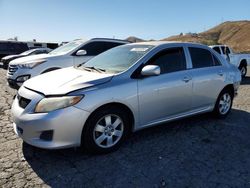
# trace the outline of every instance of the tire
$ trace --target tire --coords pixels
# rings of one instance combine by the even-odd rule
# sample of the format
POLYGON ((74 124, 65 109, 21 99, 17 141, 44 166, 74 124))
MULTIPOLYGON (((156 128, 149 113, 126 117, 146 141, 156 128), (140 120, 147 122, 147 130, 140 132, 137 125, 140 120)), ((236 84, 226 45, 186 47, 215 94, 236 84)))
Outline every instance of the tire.
POLYGON ((117 150, 129 133, 130 121, 125 110, 115 107, 110 106, 108 107, 102 108, 93 113, 89 118, 84 126, 82 134, 82 144, 83 148, 89 152, 94 153, 106 153, 111 152, 117 150))
POLYGON ((245 65, 240 65, 239 69, 241 73, 242 78, 243 77, 246 77, 247 71, 247 66, 245 65))
POLYGON ((230 112, 232 107, 233 101, 233 95, 232 91, 231 91, 228 89, 224 89, 220 94, 217 99, 213 112, 216 117, 219 118, 225 118, 230 112))

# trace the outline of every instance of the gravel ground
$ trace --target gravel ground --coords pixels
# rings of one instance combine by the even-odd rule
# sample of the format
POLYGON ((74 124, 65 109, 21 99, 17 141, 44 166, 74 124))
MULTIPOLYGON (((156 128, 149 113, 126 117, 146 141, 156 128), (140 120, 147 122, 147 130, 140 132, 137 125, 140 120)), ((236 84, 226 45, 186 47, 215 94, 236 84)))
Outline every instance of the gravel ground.
POLYGON ((132 135, 122 146, 118 151, 104 155, 89 155, 78 149, 54 150, 54 151, 35 148, 24 143, 14 133, 12 127, 12 120, 10 112, 10 108, 15 91, 9 88, 6 84, 5 77, 6 71, 0 68, 0 187, 118 187, 228 187, 250 187, 250 77, 245 78, 239 90, 239 96, 235 99, 232 112, 225 120, 217 120, 207 114, 194 117, 174 122, 143 130, 132 135))

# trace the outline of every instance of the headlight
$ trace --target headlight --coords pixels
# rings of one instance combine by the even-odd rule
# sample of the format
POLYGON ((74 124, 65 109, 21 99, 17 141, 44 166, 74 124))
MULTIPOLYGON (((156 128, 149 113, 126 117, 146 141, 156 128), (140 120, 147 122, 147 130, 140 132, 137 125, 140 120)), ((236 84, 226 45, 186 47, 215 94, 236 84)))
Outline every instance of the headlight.
POLYGON ((65 96, 63 97, 53 97, 45 98, 38 102, 37 106, 36 104, 35 112, 40 113, 50 112, 51 111, 64 108, 75 105, 76 104, 84 97, 82 96, 65 96))
POLYGON ((16 81, 19 82, 24 82, 30 78, 30 75, 23 75, 18 77, 17 77, 16 81))
POLYGON ((43 63, 47 61, 46 59, 38 59, 40 60, 36 60, 28 62, 24 64, 21 64, 17 65, 21 68, 24 68, 31 69, 38 65, 43 63))

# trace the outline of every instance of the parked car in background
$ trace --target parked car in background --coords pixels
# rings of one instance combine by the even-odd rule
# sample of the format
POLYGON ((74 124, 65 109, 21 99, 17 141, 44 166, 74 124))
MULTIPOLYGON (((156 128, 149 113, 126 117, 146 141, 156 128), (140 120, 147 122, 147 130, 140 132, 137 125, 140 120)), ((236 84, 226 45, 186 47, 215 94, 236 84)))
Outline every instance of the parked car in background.
POLYGON ((23 42, 13 41, 0 41, 0 59, 8 55, 20 54, 21 53, 25 51, 29 50, 29 48, 27 44, 28 43, 23 42))
POLYGON ((37 147, 50 149, 72 147, 83 145, 87 150, 95 152, 109 152, 118 148, 121 143, 131 131, 135 131, 161 123, 197 114, 208 112, 212 112, 223 119, 229 113, 241 79, 240 71, 234 66, 229 63, 213 50, 207 46, 189 43, 161 42, 147 42, 123 45, 109 50, 97 56, 81 66, 63 69, 35 77, 25 82, 19 90, 12 106, 15 132, 26 142, 37 147))
POLYGON ((16 89, 20 87, 22 83, 30 78, 44 73, 63 68, 71 66, 77 66, 86 62, 95 56, 107 50, 117 46, 129 43, 126 41, 114 39, 95 38, 88 41, 82 40, 76 40, 68 43, 52 51, 48 54, 37 55, 19 58, 10 62, 9 67, 7 74, 7 79, 9 86, 16 89))
POLYGON ((32 49, 19 54, 13 55, 9 55, 2 58, 1 61, 3 65, 3 68, 6 69, 8 68, 9 62, 15 59, 22 57, 31 56, 29 55, 45 54, 49 53, 52 50, 48 48, 34 48, 36 49, 32 49))
POLYGON ((250 54, 238 54, 234 53, 232 49, 225 45, 215 45, 210 47, 217 52, 228 61, 237 67, 241 71, 242 77, 245 77, 247 73, 247 66, 249 66, 250 64, 250 54))

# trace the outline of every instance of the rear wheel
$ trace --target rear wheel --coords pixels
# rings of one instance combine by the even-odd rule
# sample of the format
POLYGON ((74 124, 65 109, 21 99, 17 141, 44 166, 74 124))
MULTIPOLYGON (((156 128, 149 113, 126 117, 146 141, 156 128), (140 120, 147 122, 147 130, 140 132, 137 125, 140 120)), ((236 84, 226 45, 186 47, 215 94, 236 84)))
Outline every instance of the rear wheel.
POLYGON ((242 78, 243 77, 246 77, 247 71, 247 66, 245 65, 240 65, 239 69, 241 73, 242 78))
POLYGON ((91 152, 96 153, 105 153, 113 151, 119 148, 120 145, 125 138, 128 134, 129 130, 129 122, 127 114, 124 110, 117 108, 111 107, 109 108, 101 109, 95 112, 88 120, 85 125, 82 135, 82 144, 84 148, 91 152))
POLYGON ((225 118, 229 113, 231 110, 232 105, 233 101, 233 95, 231 91, 227 89, 225 90, 223 90, 220 94, 218 98, 214 109, 214 113, 217 117, 221 118, 225 118))

